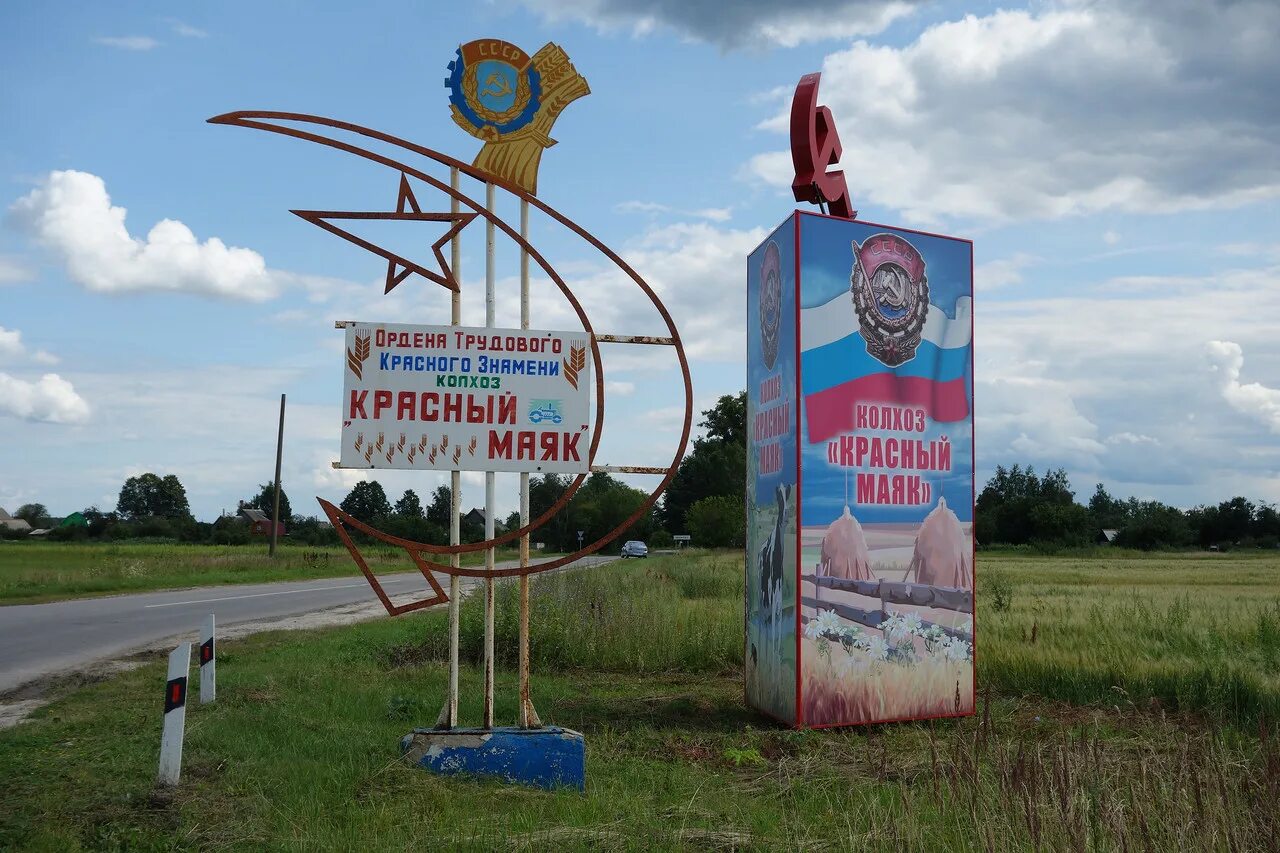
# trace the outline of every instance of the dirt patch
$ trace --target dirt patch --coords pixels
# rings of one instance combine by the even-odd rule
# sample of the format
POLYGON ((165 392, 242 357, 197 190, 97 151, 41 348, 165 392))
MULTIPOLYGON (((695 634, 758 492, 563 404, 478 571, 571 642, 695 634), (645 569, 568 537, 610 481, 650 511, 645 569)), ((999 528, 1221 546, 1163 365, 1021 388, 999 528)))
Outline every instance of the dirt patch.
POLYGON ((32 712, 46 703, 46 700, 38 699, 30 699, 7 703, 0 703, 0 729, 8 728, 16 725, 23 720, 32 712))
POLYGON ((0 697, 0 730, 12 727, 24 721, 32 712, 59 697, 75 689, 103 681, 118 674, 143 666, 152 653, 146 652, 128 659, 112 660, 95 663, 91 669, 87 668, 56 673, 26 684, 0 697))

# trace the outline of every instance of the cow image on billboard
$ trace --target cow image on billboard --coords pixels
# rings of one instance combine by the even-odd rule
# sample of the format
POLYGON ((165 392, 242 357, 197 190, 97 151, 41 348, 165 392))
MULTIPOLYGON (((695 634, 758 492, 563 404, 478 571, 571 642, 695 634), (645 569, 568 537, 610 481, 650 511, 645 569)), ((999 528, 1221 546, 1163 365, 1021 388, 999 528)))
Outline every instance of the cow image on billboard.
POLYGON ((350 323, 346 324, 341 467, 425 470, 465 470, 576 474, 588 472, 591 374, 586 333, 438 326, 350 323))
MULTIPOLYGON (((972 245, 970 241, 798 211, 778 230, 794 233, 798 364, 783 371, 794 377, 797 429, 795 617, 797 674, 794 725, 828 726, 972 714, 975 703, 974 614, 972 323, 972 245)), ((754 435, 772 428, 767 418, 749 423, 754 435)), ((749 386, 749 396, 764 397, 771 386, 749 386)), ((748 690, 748 699, 761 710, 778 715, 748 690)))

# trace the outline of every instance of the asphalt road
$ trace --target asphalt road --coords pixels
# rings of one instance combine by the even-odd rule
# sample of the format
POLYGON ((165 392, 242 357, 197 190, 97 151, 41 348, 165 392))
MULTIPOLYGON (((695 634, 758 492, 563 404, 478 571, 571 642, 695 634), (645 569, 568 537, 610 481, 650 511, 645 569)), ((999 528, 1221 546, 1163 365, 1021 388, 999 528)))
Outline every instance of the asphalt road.
MULTIPOLYGON (((358 575, 337 578, 248 585, 229 585, 85 599, 30 605, 0 606, 0 696, 10 692, 31 681, 141 649, 165 639, 197 630, 203 618, 212 612, 219 626, 287 617, 377 600, 365 579, 358 575)), ((417 572, 379 577, 391 597, 428 588, 424 578, 417 572)), ((576 562, 565 568, 602 564, 617 558, 597 555, 576 562)), ((463 589, 480 582, 476 579, 462 578, 463 589)), ((447 590, 447 575, 436 575, 447 590)))

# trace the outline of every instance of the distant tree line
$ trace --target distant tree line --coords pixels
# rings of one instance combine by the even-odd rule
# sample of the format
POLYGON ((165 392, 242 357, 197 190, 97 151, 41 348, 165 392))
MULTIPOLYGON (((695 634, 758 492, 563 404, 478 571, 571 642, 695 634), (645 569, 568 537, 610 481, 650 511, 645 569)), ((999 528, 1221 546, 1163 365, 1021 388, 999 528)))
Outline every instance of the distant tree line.
POLYGON ((1276 548, 1280 541, 1280 514, 1273 505, 1237 496, 1216 505, 1202 505, 1183 510, 1155 500, 1123 499, 1110 495, 1101 483, 1086 504, 1077 503, 1065 471, 1060 468, 1037 475, 1033 467, 1016 465, 1009 469, 1000 465, 977 498, 975 534, 980 545, 1006 544, 1057 547, 1085 545, 1099 541, 1104 530, 1118 531, 1112 544, 1144 550, 1187 548, 1276 548))
MULTIPOLYGON (((1274 505, 1241 497, 1184 510, 1159 502, 1112 496, 1100 483, 1086 504, 1077 502, 1066 472, 1060 468, 1038 473, 1030 466, 998 467, 977 498, 975 532, 979 545, 1024 545, 1046 548, 1072 547, 1096 543, 1104 530, 1118 531, 1112 544, 1146 550, 1166 548, 1275 548, 1280 541, 1280 515, 1274 505)), ((746 476, 746 392, 721 396, 699 421, 702 432, 679 465, 661 501, 611 540, 609 548, 634 538, 658 547, 670 546, 673 534, 690 534, 693 545, 705 547, 742 547, 745 539, 744 483, 746 476)), ((104 512, 93 506, 81 511, 87 525, 53 529, 49 538, 159 538, 230 544, 250 542, 249 525, 238 515, 226 515, 213 522, 196 522, 191 515, 185 490, 176 476, 147 473, 127 478, 114 511, 104 512)), ((575 550, 580 530, 586 544, 606 535, 644 503, 646 493, 604 473, 594 473, 549 522, 533 532, 532 538, 554 552, 575 550)), ((434 544, 448 543, 451 495, 448 485, 437 487, 425 503, 414 490, 407 490, 392 504, 379 482, 357 482, 340 504, 344 511, 393 535, 434 544)), ((337 533, 318 517, 294 515, 287 494, 281 491, 279 511, 291 541, 313 544, 337 544, 337 533)), ((551 474, 530 478, 530 518, 537 518, 560 500, 573 478, 551 474)), ((474 542, 484 539, 483 520, 469 515, 474 499, 462 505, 461 541, 474 542)), ((275 487, 268 481, 240 505, 259 509, 271 516, 275 487)), ((53 526, 44 505, 29 503, 14 512, 35 527, 53 526)), ((494 522, 498 533, 520 526, 517 512, 494 522)), ((0 529, 0 535, 15 537, 26 534, 0 529)))

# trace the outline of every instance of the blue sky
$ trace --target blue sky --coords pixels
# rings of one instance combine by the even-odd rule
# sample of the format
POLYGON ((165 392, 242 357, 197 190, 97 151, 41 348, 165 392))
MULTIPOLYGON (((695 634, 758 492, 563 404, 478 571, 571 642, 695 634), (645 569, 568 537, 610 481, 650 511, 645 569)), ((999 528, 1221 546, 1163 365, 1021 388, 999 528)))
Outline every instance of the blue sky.
MULTIPOLYGON (((540 172, 539 197, 599 235, 662 293, 690 349, 698 408, 744 386, 745 255, 790 211, 787 103, 798 76, 818 69, 844 144, 843 167, 863 218, 973 238, 977 265, 975 410, 980 484, 998 462, 1066 466, 1083 498, 1099 480, 1116 492, 1189 505, 1239 494, 1280 501, 1280 339, 1280 116, 1274 103, 1280 11, 1273 2, 1055 0, 1020 6, 881 0, 730 4, 641 0, 463 4, 226 3, 8 4, 0 12, 0 210, 0 507, 40 500, 56 514, 113 503, 124 478, 146 470, 179 475, 198 517, 211 518, 271 476, 277 395, 290 395, 284 482, 297 510, 308 511, 312 494, 339 499, 360 474, 336 471, 341 355, 334 319, 434 322, 448 317, 443 290, 419 280, 383 298, 379 260, 288 214, 290 208, 374 209, 395 198, 386 173, 336 153, 253 131, 205 124, 206 117, 238 108, 314 112, 385 130, 470 161, 479 145, 451 122, 443 80, 457 44, 479 37, 504 38, 532 52, 551 40, 564 47, 593 90, 561 115, 540 172)), ((609 355, 609 407, 601 463, 663 464, 678 434, 678 376, 661 353, 609 355)), ((599 331, 656 331, 656 323, 577 242, 535 220, 533 241, 584 294, 599 331)), ((464 243, 465 320, 482 320, 482 246, 464 243)), ((431 474, 379 475, 393 498, 409 486, 425 494, 441 481, 431 474)), ((514 326, 514 254, 503 252, 499 276, 505 321, 514 326)), ((537 310, 549 328, 570 323, 564 305, 535 285, 537 310)), ((386 238, 409 249, 423 237, 405 229, 386 238)), ((500 480, 500 508, 514 506, 514 481, 500 480)), ((475 477, 463 502, 481 502, 475 477)))

